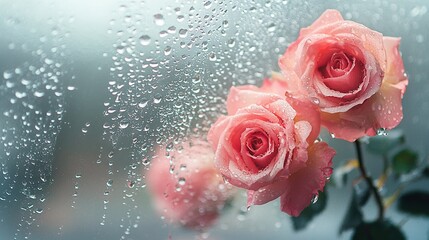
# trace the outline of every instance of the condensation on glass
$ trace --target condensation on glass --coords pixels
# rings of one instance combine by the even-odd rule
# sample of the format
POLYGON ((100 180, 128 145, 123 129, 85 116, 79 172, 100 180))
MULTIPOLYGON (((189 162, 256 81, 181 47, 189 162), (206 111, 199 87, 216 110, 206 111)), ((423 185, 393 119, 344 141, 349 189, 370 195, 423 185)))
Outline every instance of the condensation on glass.
MULTIPOLYGON (((423 0, 416 0, 411 3, 398 1, 334 1, 327 3, 320 1, 267 0, 263 1, 119 1, 2 1, 0 14, 0 239, 167 239, 190 239, 196 234, 168 224, 154 212, 146 190, 145 175, 155 151, 161 144, 167 146, 167 151, 180 151, 182 141, 190 136, 204 136, 217 116, 225 112, 224 102, 230 86, 246 84, 259 84, 274 71, 279 71, 277 61, 290 42, 295 39, 300 28, 309 24, 327 8, 338 8, 347 19, 353 19, 388 35, 402 37, 401 49, 406 55, 404 60, 410 80, 410 86, 404 101, 404 115, 408 118, 401 126, 411 137, 409 142, 423 152, 428 148, 426 138, 429 132, 425 119, 429 116, 427 69, 429 51, 426 47, 428 14, 428 3, 423 0)), ((295 237, 289 218, 277 210, 278 203, 246 209, 244 196, 240 196, 232 202, 233 210, 224 214, 212 230, 198 237, 210 239, 230 239, 238 237, 250 239, 295 237)), ((332 193, 326 214, 315 220, 310 231, 299 233, 302 239, 316 234, 326 238, 335 238, 338 225, 336 209, 344 209, 348 192, 337 191, 332 193)), ((403 226, 408 236, 427 234, 426 230, 415 225, 428 224, 423 220, 412 220, 413 224, 403 226)), ((339 158, 352 158, 347 148, 339 153, 339 158)))

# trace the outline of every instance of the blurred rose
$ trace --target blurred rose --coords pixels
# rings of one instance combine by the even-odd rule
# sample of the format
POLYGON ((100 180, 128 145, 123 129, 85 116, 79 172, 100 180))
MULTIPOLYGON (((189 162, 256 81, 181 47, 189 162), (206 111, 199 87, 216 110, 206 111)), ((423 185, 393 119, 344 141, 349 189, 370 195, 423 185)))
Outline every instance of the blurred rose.
POLYGON ((208 138, 215 150, 215 164, 222 174, 231 184, 248 190, 248 204, 263 204, 281 196, 281 210, 296 217, 309 204, 314 195, 323 190, 326 180, 332 172, 331 165, 335 151, 325 143, 315 141, 319 133, 320 125, 319 114, 311 103, 294 99, 287 99, 275 92, 282 83, 265 80, 261 88, 251 86, 231 87, 227 102, 228 115, 220 117, 209 131, 208 138))
POLYGON ((326 126, 330 132, 339 138, 352 141, 365 135, 375 136, 377 130, 381 128, 391 129, 397 126, 402 118, 402 111, 401 100, 408 81, 405 75, 402 60, 398 50, 399 39, 385 37, 381 34, 355 22, 343 20, 341 14, 335 10, 328 10, 310 26, 302 29, 298 39, 288 47, 285 53, 279 60, 279 65, 288 82, 298 81, 298 84, 291 84, 289 91, 295 94, 305 92, 313 102, 319 106, 321 113, 322 125, 326 126))
POLYGON ((183 143, 183 150, 169 153, 171 157, 167 158, 165 149, 160 149, 152 161, 147 177, 147 183, 158 212, 171 222, 178 223, 186 227, 198 230, 204 229, 212 225, 218 216, 220 211, 224 206, 226 200, 231 197, 233 192, 231 186, 225 183, 214 167, 213 163, 214 155, 208 143, 200 140, 194 140, 190 142, 183 143))

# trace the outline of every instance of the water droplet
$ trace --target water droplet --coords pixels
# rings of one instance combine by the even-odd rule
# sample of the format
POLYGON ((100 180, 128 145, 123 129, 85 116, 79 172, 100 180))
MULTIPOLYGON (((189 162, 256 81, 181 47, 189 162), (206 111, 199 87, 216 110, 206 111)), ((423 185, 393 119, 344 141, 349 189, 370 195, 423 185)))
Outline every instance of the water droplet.
POLYGON ((212 61, 216 61, 217 59, 216 54, 213 52, 212 51, 209 55, 209 60, 212 61))
POLYGON ((237 216, 237 220, 242 221, 244 221, 246 219, 247 209, 245 212, 243 209, 239 209, 241 210, 239 211, 237 216))
POLYGON ((44 62, 49 65, 53 64, 55 62, 51 59, 47 58, 45 58, 44 62))
POLYGON ((314 204, 318 201, 319 197, 319 195, 317 194, 315 195, 314 195, 311 201, 312 204, 314 204))
POLYGON ((276 25, 274 23, 270 23, 272 24, 269 24, 267 30, 270 32, 274 32, 276 29, 276 25))
POLYGON ((182 15, 178 15, 177 17, 177 21, 180 22, 182 22, 184 20, 184 16, 182 15))
POLYGON ((142 35, 139 39, 140 40, 140 44, 144 46, 149 45, 151 41, 151 40, 150 36, 146 35, 142 35))
POLYGON ((388 132, 386 128, 381 128, 377 129, 377 135, 382 136, 387 136, 388 134, 388 132))
POLYGON ((211 7, 212 3, 211 1, 208 1, 204 3, 204 7, 207 9, 209 9, 211 7))
POLYGON ((21 82, 22 85, 26 86, 30 84, 31 82, 31 81, 26 79, 22 79, 21 82))
POLYGON ((167 36, 168 34, 168 32, 164 30, 163 30, 159 32, 159 36, 162 38, 167 36))
POLYGON ((174 26, 170 26, 167 30, 168 33, 172 34, 176 32, 176 27, 174 26))
POLYGON ((164 52, 165 56, 171 55, 170 54, 172 50, 173 49, 169 46, 166 46, 164 50, 164 52))
POLYGON ((24 92, 15 92, 15 96, 18 98, 23 98, 27 96, 28 95, 24 92))
POLYGON ((124 129, 128 127, 129 125, 129 121, 125 119, 124 119, 120 121, 119 126, 120 129, 124 129))
POLYGON ((129 188, 134 188, 135 184, 135 181, 128 181, 127 184, 129 188))
POLYGON ((147 106, 148 102, 148 100, 144 99, 137 105, 141 108, 143 108, 147 106))
POLYGON ((178 184, 181 186, 185 185, 186 181, 186 179, 182 177, 178 179, 178 184))
POLYGON ((160 95, 158 95, 153 98, 153 102, 156 104, 159 104, 160 103, 162 99, 160 95))
POLYGON ((43 210, 42 208, 37 208, 35 211, 35 213, 40 214, 44 211, 43 210))
POLYGON ((330 133, 331 137, 334 138, 336 137, 334 133, 330 133))
POLYGON ((4 71, 3 74, 4 79, 10 79, 13 75, 13 73, 9 71, 4 71))
POLYGON ((179 35, 181 38, 185 38, 187 35, 188 30, 186 29, 180 29, 179 31, 179 35))
POLYGON ((116 49, 117 53, 119 54, 123 54, 125 52, 125 48, 122 46, 118 46, 116 49))
POLYGON ((311 97, 311 100, 314 104, 319 105, 320 104, 320 100, 319 99, 315 97, 311 97))
POLYGON ((228 40, 227 43, 228 47, 233 48, 235 45, 235 39, 232 38, 228 40))
POLYGON ((109 179, 106 183, 107 186, 110 187, 113 185, 113 180, 111 179, 109 179))
POLYGON ((44 92, 36 91, 35 91, 33 95, 36 97, 43 97, 45 93, 44 92))
POLYGON ((181 164, 179 169, 181 170, 179 171, 185 171, 187 168, 186 164, 181 164))
POLYGON ((164 18, 162 14, 155 14, 154 17, 154 23, 159 26, 163 26, 165 23, 164 18))
POLYGON ((78 173, 75 175, 76 180, 77 179, 78 179, 82 177, 82 174, 78 173))

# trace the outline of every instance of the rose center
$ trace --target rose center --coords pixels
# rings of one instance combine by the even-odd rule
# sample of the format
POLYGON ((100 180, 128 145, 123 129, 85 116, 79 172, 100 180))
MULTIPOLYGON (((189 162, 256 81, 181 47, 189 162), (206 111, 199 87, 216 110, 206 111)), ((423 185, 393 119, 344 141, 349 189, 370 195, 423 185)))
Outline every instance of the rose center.
POLYGON ((256 137, 252 139, 251 142, 251 147, 253 151, 257 150, 258 149, 262 146, 263 142, 261 138, 257 137, 256 137))
POLYGON ((364 67, 362 63, 356 58, 342 51, 338 51, 333 53, 330 58, 327 62, 319 67, 319 70, 322 76, 323 83, 329 88, 336 91, 343 92, 351 92, 357 89, 363 80, 364 74, 364 67))
POLYGON ((246 146, 251 155, 255 156, 259 156, 265 154, 266 150, 267 151, 269 143, 268 142, 267 136, 262 132, 256 132, 249 136, 249 137, 246 142, 246 146))
MULTIPOLYGON (((350 64, 350 61, 348 57, 342 52, 340 53, 335 53, 332 55, 331 62, 330 61, 331 65, 330 68, 333 70, 344 70, 348 68, 350 64)), ((327 68, 329 65, 328 63, 328 65, 327 68)))

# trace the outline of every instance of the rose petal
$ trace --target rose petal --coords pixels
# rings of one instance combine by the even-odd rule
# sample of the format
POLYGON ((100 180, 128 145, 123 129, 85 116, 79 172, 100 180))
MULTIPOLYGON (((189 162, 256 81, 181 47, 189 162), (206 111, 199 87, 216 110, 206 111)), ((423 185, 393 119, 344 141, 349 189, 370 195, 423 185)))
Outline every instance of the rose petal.
POLYGON ((295 133, 296 139, 299 143, 303 144, 304 148, 308 146, 307 139, 310 134, 312 130, 312 127, 310 123, 306 121, 299 121, 295 123, 295 133))
POLYGON ((324 142, 317 142, 309 148, 309 161, 307 166, 289 177, 284 185, 285 189, 284 193, 281 197, 281 210, 293 216, 298 216, 304 208, 306 208, 311 202, 314 195, 318 194, 318 191, 323 191, 327 178, 331 175, 332 171, 331 167, 332 163, 332 159, 336 152, 324 142))
POLYGON ((295 95, 287 95, 286 97, 287 101, 291 104, 294 109, 297 109, 297 114, 295 118, 295 122, 306 121, 310 124, 311 128, 311 132, 306 141, 311 144, 317 139, 320 132, 320 127, 321 123, 320 114, 314 102, 310 102, 308 98, 300 94, 295 95))
POLYGON ((331 89, 342 92, 351 92, 357 89, 361 83, 363 78, 364 71, 364 67, 360 61, 353 59, 351 63, 351 65, 349 71, 344 73, 341 75, 336 76, 323 79, 323 83, 328 87, 331 89))
POLYGON ((254 191, 247 191, 247 204, 248 206, 255 205, 261 205, 271 201, 279 197, 284 193, 287 180, 287 178, 285 177, 279 177, 276 181, 271 184, 267 186, 254 191))
POLYGON ((207 139, 211 145, 213 150, 217 149, 217 147, 221 138, 219 137, 221 136, 223 131, 229 123, 231 121, 225 116, 220 116, 217 120, 211 127, 208 133, 207 138, 207 139))
POLYGON ((309 27, 303 28, 302 28, 300 32, 300 36, 305 36, 313 32, 314 30, 324 26, 328 24, 334 23, 340 21, 344 21, 344 20, 340 12, 336 10, 332 9, 329 9, 322 13, 322 14, 319 18, 312 23, 309 27))
MULTIPOLYGON (((270 127, 268 127, 268 134, 265 128, 260 129, 261 125, 260 127, 249 127, 241 133, 240 141, 241 143, 241 148, 240 155, 243 159, 247 168, 249 168, 249 171, 256 173, 261 169, 264 169, 268 165, 269 165, 271 161, 276 159, 275 157, 278 144, 277 134, 271 131, 270 127), (256 156, 252 154, 249 150, 247 146, 248 139, 251 138, 255 131, 264 132, 265 146, 263 146, 264 150, 265 148, 264 155, 260 156, 256 156), (273 136, 276 139, 272 139, 273 136)), ((268 124, 259 120, 258 124, 266 125, 268 124)))
POLYGON ((399 51, 400 38, 385 37, 383 38, 386 50, 388 63, 386 72, 383 80, 383 84, 391 84, 396 88, 401 89, 402 97, 408 84, 408 79, 405 73, 403 62, 402 58, 399 51))
POLYGON ((189 142, 184 142, 182 152, 170 152, 174 167, 173 174, 170 173, 170 160, 166 158, 166 154, 165 148, 158 149, 154 158, 151 163, 150 168, 146 175, 148 189, 153 197, 155 206, 159 213, 166 217, 167 220, 181 224, 187 227, 200 230, 209 227, 217 218, 219 209, 223 206, 225 201, 232 193, 230 186, 224 184, 222 178, 218 175, 213 163, 213 152, 208 143, 197 139, 193 139, 189 142), (181 178, 186 179, 186 183, 180 186, 181 190, 176 190, 181 178), (186 169, 178 168, 183 165, 186 169))
POLYGON ((395 85, 384 84, 381 88, 379 92, 359 106, 355 107, 344 113, 332 114, 322 113, 322 125, 323 125, 338 138, 352 142, 365 135, 374 136, 379 128, 391 129, 397 126, 403 118, 402 107, 402 100, 403 90, 395 85))
POLYGON ((212 126, 210 137, 219 136, 218 144, 215 152, 215 164, 224 177, 233 185, 247 189, 254 190, 266 185, 270 183, 283 168, 285 164, 290 158, 292 154, 287 155, 290 144, 293 143, 286 140, 286 136, 292 135, 292 132, 286 134, 285 128, 278 124, 282 121, 271 112, 260 106, 252 105, 248 107, 238 110, 236 114, 225 118, 226 124, 222 121, 222 130, 216 124, 212 126), (269 137, 277 141, 276 145, 278 149, 275 157, 266 168, 261 170, 257 168, 249 157, 241 151, 241 135, 247 128, 259 128, 266 132, 269 137))
POLYGON ((239 109, 247 107, 253 104, 261 106, 264 106, 274 101, 282 98, 280 95, 273 94, 262 92, 255 86, 243 86, 239 87, 231 87, 230 92, 227 99, 227 110, 229 115, 235 114, 239 109))

